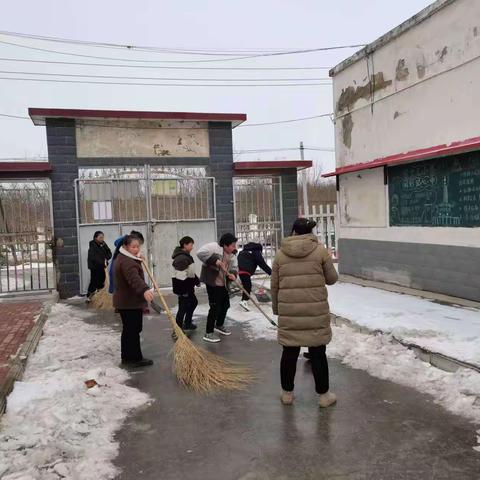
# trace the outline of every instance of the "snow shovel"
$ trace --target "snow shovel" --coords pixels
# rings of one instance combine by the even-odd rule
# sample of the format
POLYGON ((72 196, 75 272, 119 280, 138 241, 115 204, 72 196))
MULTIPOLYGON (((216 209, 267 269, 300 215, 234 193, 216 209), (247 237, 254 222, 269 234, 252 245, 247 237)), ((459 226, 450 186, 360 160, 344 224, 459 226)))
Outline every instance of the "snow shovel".
MULTIPOLYGON (((276 322, 268 316, 268 315, 262 308, 258 302, 256 298, 255 298, 251 295, 244 289, 240 279, 236 278, 235 279, 234 283, 235 282, 243 293, 247 296, 262 314, 269 322, 269 323, 278 328, 278 326, 276 322)), ((222 264, 221 268, 226 275, 229 275, 229 273, 222 264)))
POLYGON ((175 333, 177 338, 173 348, 173 371, 181 384, 201 393, 208 393, 217 389, 232 390, 240 390, 246 388, 253 379, 251 372, 248 368, 230 362, 216 355, 197 346, 188 338, 177 324, 175 319, 149 268, 142 259, 143 266, 149 277, 175 333))

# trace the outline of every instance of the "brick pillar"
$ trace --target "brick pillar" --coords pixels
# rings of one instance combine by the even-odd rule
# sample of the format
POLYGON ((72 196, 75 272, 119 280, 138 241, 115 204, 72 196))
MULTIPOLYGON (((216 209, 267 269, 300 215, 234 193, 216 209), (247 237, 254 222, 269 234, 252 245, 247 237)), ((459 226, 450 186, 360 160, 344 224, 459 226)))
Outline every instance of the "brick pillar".
POLYGON ((233 160, 232 131, 231 124, 225 123, 209 122, 209 129, 210 167, 210 176, 215 177, 216 189, 216 206, 217 232, 219 237, 223 234, 229 232, 234 233, 235 229, 234 220, 233 189, 233 160))
POLYGON ((61 298, 67 298, 80 293, 79 269, 79 256, 77 238, 76 214, 74 181, 78 176, 78 167, 76 155, 75 121, 67 119, 46 119, 48 154, 49 160, 53 167, 53 171, 51 175, 52 191, 54 235, 58 245, 62 243, 64 244, 55 249, 57 274, 57 289, 61 298))
POLYGON ((284 236, 290 236, 293 223, 298 217, 298 197, 297 174, 296 170, 289 170, 281 174, 282 184, 282 195, 283 217, 283 226, 284 236))

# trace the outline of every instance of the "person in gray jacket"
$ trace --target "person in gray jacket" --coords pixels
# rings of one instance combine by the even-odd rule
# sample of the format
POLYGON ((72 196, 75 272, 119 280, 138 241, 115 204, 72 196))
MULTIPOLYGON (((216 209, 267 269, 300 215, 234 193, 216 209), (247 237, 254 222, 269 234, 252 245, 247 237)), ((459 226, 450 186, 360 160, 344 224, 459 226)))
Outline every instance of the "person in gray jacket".
POLYGON ((224 335, 230 335, 231 333, 224 325, 227 312, 230 307, 229 295, 227 288, 227 279, 235 282, 238 272, 237 261, 233 252, 236 250, 236 245, 237 239, 232 233, 225 233, 220 239, 218 243, 214 242, 205 245, 198 250, 197 255, 198 259, 202 262, 202 267, 200 279, 206 285, 210 308, 208 313, 206 331, 203 341, 216 343, 221 341, 215 332, 224 335))

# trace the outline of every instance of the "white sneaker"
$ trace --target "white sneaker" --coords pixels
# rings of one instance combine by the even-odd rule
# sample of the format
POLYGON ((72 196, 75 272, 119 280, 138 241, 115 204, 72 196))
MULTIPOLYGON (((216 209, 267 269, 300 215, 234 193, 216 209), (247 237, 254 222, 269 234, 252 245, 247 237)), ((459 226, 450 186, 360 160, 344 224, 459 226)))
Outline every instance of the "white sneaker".
POLYGON ((244 300, 241 300, 239 303, 239 304, 244 310, 248 312, 249 310, 250 312, 250 309, 248 305, 248 301, 244 300))
POLYGON ((216 332, 221 334, 227 336, 231 335, 231 331, 226 328, 223 326, 219 327, 215 327, 215 329, 214 329, 216 332))
POLYGON ((327 392, 324 394, 320 394, 319 397, 319 407, 324 408, 326 408, 336 403, 337 399, 335 394, 331 392, 327 392))
POLYGON ((212 343, 217 343, 221 341, 219 337, 213 333, 206 333, 203 338, 204 341, 212 343))

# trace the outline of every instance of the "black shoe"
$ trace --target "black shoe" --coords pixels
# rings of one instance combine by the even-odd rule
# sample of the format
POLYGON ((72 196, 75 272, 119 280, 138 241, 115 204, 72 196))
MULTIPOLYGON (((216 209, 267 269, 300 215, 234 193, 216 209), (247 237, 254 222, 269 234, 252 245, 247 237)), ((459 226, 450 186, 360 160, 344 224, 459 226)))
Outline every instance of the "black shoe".
POLYGON ((311 354, 308 352, 304 352, 303 355, 303 357, 307 360, 311 360, 311 354))
POLYGON ((122 361, 122 364, 132 368, 137 368, 142 367, 149 366, 153 365, 154 362, 153 361, 149 359, 143 358, 142 360, 134 362, 124 361, 122 361))
POLYGON ((184 331, 193 331, 197 329, 197 325, 193 323, 187 323, 189 324, 185 324, 183 328, 184 331))

